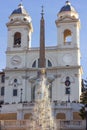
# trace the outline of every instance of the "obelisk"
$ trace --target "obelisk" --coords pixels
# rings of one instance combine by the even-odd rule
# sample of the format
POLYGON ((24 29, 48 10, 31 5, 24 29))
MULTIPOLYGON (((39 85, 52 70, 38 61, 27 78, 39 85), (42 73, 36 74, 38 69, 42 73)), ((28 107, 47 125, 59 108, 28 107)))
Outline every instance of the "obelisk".
POLYGON ((45 23, 44 18, 43 5, 42 7, 41 17, 40 24, 40 45, 39 58, 39 67, 38 76, 45 74, 46 74, 46 69, 45 56, 45 23))

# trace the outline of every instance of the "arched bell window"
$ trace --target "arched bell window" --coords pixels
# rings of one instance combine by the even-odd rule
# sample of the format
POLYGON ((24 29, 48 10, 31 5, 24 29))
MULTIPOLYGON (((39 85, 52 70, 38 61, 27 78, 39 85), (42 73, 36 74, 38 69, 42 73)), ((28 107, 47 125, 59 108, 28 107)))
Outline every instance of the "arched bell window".
POLYGON ((72 41, 72 34, 70 30, 66 29, 64 32, 64 42, 65 46, 66 44, 70 44, 72 41))
POLYGON ((20 47, 21 45, 21 33, 17 32, 14 34, 14 47, 20 47))

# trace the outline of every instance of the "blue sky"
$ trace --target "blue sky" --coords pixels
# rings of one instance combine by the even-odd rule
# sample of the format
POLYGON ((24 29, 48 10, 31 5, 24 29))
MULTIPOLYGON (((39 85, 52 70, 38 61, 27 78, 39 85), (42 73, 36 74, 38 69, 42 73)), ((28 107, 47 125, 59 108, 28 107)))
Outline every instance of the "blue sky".
MULTIPOLYGON (((32 35, 32 47, 39 46, 39 39, 40 29, 41 7, 43 4, 44 8, 45 16, 44 14, 45 20, 45 40, 46 46, 53 46, 57 45, 57 29, 55 23, 56 18, 57 20, 57 14, 61 8, 65 4, 65 0, 22 0, 24 2, 22 2, 25 8, 31 17, 32 18, 32 22, 34 30, 33 34, 32 35), (52 33, 51 31, 52 28, 52 33)), ((13 10, 17 8, 21 0, 6 0, 2 0, 0 4, 0 70, 4 69, 6 65, 6 55, 5 53, 7 45, 7 29, 6 24, 9 20, 9 17, 13 10)), ((80 19, 81 23, 80 38, 81 56, 81 64, 83 68, 83 77, 86 78, 87 76, 87 70, 86 66, 87 62, 87 13, 87 0, 70 0, 71 3, 75 8, 79 14, 80 19)))

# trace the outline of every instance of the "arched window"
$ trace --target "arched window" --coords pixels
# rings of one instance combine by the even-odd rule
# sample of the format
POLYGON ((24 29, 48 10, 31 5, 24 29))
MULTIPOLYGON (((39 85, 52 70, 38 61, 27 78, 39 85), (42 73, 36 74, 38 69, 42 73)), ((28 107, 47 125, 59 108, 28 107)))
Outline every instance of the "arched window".
POLYGON ((52 64, 50 60, 48 60, 48 67, 52 67, 52 64))
POLYGON ((72 40, 72 35, 70 30, 66 29, 64 32, 64 44, 70 44, 72 40))
POLYGON ((1 87, 1 96, 4 96, 4 87, 1 87))
POLYGON ((36 60, 35 60, 32 65, 33 68, 37 67, 36 66, 36 60))
MULTIPOLYGON (((32 64, 32 68, 34 68, 38 67, 39 69, 39 60, 41 59, 39 59, 35 60, 32 64)), ((52 67, 52 64, 50 60, 45 60, 46 64, 46 67, 52 67)))
POLYGON ((14 34, 14 47, 20 47, 21 45, 21 33, 17 32, 14 34))

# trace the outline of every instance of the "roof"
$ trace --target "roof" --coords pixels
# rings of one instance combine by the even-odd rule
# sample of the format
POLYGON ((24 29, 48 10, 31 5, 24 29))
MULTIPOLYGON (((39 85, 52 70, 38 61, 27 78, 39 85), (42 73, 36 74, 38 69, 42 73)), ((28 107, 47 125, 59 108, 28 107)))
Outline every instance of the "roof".
POLYGON ((11 15, 16 14, 21 14, 28 15, 27 11, 25 10, 22 4, 23 3, 19 4, 17 9, 14 10, 11 14, 11 15))
POLYGON ((66 11, 71 11, 76 12, 76 11, 69 1, 66 1, 65 5, 60 9, 59 13, 66 11))

